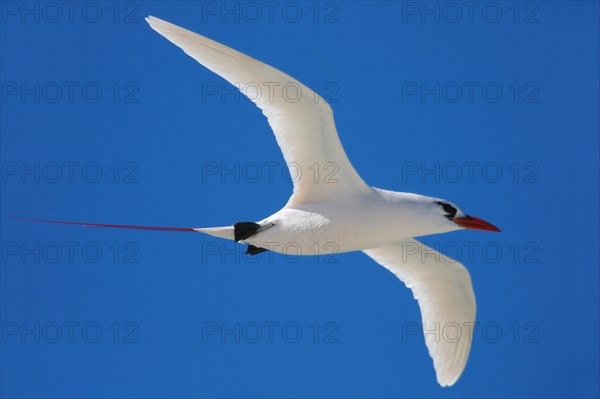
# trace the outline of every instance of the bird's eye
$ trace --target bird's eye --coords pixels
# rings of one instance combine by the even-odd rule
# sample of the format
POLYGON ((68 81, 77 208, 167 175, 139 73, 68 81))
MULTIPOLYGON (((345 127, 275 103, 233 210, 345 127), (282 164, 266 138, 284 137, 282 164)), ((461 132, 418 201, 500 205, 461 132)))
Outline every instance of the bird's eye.
POLYGON ((457 212, 457 209, 451 205, 450 204, 439 201, 436 201, 436 203, 440 205, 447 214, 446 217, 451 220, 453 219, 457 212))

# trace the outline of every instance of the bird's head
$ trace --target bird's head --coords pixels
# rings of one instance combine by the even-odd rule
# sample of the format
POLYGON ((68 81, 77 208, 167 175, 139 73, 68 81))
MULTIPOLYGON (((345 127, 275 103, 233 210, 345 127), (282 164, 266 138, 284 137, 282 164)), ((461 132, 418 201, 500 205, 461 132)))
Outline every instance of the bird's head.
MULTIPOLYGON (((486 231, 500 232, 500 229, 488 222, 478 218, 466 214, 454 204, 448 201, 442 200, 434 200, 434 211, 451 223, 452 230, 463 229, 481 230, 486 231)), ((444 223, 448 223, 445 220, 444 223)))

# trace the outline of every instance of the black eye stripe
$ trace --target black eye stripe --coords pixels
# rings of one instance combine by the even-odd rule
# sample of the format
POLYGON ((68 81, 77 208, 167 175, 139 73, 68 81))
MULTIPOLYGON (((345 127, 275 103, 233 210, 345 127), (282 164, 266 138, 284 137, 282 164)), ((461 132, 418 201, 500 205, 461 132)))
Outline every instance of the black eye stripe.
POLYGON ((440 201, 436 201, 436 203, 440 205, 444 210, 447 214, 446 217, 451 220, 452 219, 454 218, 458 210, 451 205, 447 203, 444 203, 440 201))

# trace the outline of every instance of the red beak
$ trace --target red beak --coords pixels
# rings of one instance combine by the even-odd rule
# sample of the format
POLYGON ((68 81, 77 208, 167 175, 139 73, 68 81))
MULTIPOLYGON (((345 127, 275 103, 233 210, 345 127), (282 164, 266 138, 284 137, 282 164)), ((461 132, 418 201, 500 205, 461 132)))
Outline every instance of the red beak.
POLYGON ((488 231, 500 232, 501 230, 495 226, 481 219, 467 215, 466 217, 458 218, 454 218, 453 221, 460 226, 467 229, 479 230, 488 231))

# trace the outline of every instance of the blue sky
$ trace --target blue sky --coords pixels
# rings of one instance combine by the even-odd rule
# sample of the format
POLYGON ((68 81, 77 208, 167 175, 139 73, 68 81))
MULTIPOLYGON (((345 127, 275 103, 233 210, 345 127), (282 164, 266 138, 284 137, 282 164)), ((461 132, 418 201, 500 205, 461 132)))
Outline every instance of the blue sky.
POLYGON ((489 397, 493 398, 598 397, 598 221, 598 2, 483 2, 471 10, 462 3, 414 2, 282 2, 270 7, 268 3, 174 2, 96 2, 76 4, 2 1, 1 6, 1 243, 1 396, 8 397, 489 397), (442 389, 436 383, 432 363, 418 333, 411 333, 421 319, 409 289, 361 252, 326 257, 269 255, 248 259, 239 245, 198 234, 95 229, 19 222, 15 217, 172 226, 220 226, 244 220, 259 220, 282 207, 293 188, 284 175, 284 161, 264 117, 248 100, 238 99, 224 82, 151 30, 142 17, 155 15, 210 37, 275 66, 316 89, 332 103, 341 140, 357 171, 373 186, 445 198, 502 228, 502 234, 466 231, 424 238, 425 242, 460 260, 470 270, 478 306, 475 336, 467 368, 455 387, 442 389))

